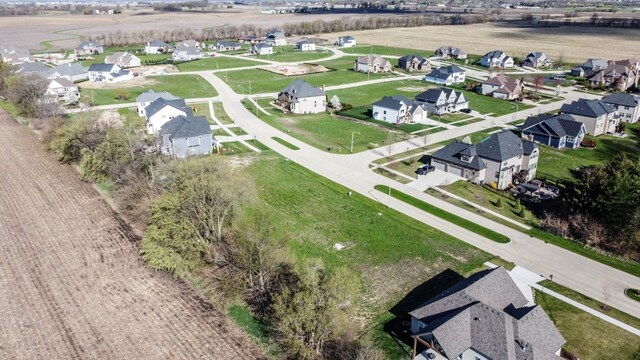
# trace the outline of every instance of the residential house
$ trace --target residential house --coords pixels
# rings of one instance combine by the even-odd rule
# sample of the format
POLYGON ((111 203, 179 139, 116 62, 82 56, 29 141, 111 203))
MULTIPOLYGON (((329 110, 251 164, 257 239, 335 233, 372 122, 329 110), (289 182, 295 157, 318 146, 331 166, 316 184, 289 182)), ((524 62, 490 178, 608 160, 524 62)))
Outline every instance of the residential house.
POLYGON ((96 82, 104 81, 114 83, 129 80, 133 78, 133 74, 129 71, 123 70, 116 64, 111 64, 100 63, 96 64, 92 64, 88 70, 89 80, 96 82))
POLYGON ((618 110, 620 121, 630 123, 634 123, 640 120, 640 100, 638 96, 626 93, 615 93, 610 95, 609 95, 602 98, 602 101, 614 107, 618 110))
POLYGON ((79 44, 80 45, 73 50, 76 56, 96 55, 103 54, 104 50, 103 46, 99 43, 91 41, 84 41, 79 44))
POLYGON ((141 66, 141 59, 135 55, 128 52, 115 52, 105 58, 105 64, 116 64, 122 68, 139 67, 141 66))
POLYGON ((158 98, 145 107, 144 111, 147 118, 147 132, 150 134, 156 134, 166 122, 178 116, 192 117, 193 115, 192 109, 188 107, 183 99, 179 99, 167 100, 163 98, 158 98))
POLYGON ((428 71, 432 69, 432 64, 426 59, 418 55, 406 55, 398 59, 398 68, 403 69, 409 71, 428 71))
POLYGON ((371 72, 375 73, 382 72, 391 72, 392 66, 390 62, 382 57, 377 55, 373 55, 369 54, 371 55, 359 56, 355 59, 354 69, 355 71, 367 73, 371 72))
POLYGON ((453 66, 438 67, 430 73, 425 75, 423 79, 424 81, 433 83, 441 85, 451 85, 460 83, 464 83, 466 75, 465 70, 458 66, 452 65, 453 66))
POLYGON ((551 67, 553 63, 547 56, 544 52, 530 52, 521 62, 521 66, 536 68, 540 68, 551 67))
POLYGON ((356 39, 350 36, 341 36, 343 37, 338 37, 336 43, 335 41, 334 45, 342 47, 352 47, 356 46, 356 39))
POLYGON ((65 78, 70 81, 75 82, 86 80, 89 78, 88 71, 88 67, 83 66, 80 62, 73 62, 59 65, 49 70, 48 77, 49 79, 58 78, 65 78))
POLYGON ((467 53, 463 51, 456 47, 450 46, 442 46, 435 51, 434 56, 441 59, 467 59, 467 53))
POLYGON ((60 101, 64 101, 67 102, 79 99, 79 90, 78 86, 69 80, 65 78, 57 78, 49 81, 49 83, 45 92, 45 95, 49 95, 60 101))
POLYGON ((587 78, 592 76, 601 69, 605 68, 609 65, 605 60, 601 59, 589 59, 582 64, 571 69, 570 75, 577 77, 585 77, 587 78))
POLYGON ((494 134, 475 145, 460 141, 456 141, 449 144, 432 154, 431 163, 435 168, 464 178, 478 184, 486 183, 502 191, 511 185, 515 174, 521 174, 527 181, 535 178, 539 153, 539 149, 535 143, 521 139, 509 130, 504 130, 494 134))
POLYGON ((39 74, 43 76, 48 77, 52 70, 52 68, 40 62, 25 62, 15 65, 14 64, 15 73, 24 75, 29 74, 39 74))
POLYGON ((625 91, 630 88, 638 85, 640 67, 640 63, 636 60, 623 60, 621 61, 610 61, 606 67, 599 70, 588 79, 591 86, 602 86, 611 88, 618 91, 625 91))
POLYGON ((28 50, 20 48, 12 47, 0 47, 0 57, 3 63, 7 63, 12 65, 16 65, 26 63, 35 62, 35 60, 30 54, 28 50))
POLYGON ((272 30, 267 34, 266 41, 269 44, 273 46, 283 46, 287 45, 287 41, 284 32, 283 32, 279 30, 272 30))
POLYGON ((167 100, 177 100, 181 99, 177 97, 168 92, 155 92, 153 89, 148 91, 141 94, 136 98, 137 106, 137 111, 140 116, 146 116, 145 109, 146 107, 156 100, 161 98, 167 100))
POLYGON ((372 119, 379 120, 395 124, 400 124, 408 122, 412 123, 416 122, 418 123, 427 121, 427 112, 422 104, 400 95, 395 95, 391 96, 386 96, 373 104, 372 113, 372 119))
POLYGON ((295 114, 311 114, 321 113, 326 111, 326 93, 321 89, 313 86, 301 79, 297 79, 280 92, 276 98, 276 102, 278 105, 295 114))
POLYGON ((601 100, 594 100, 580 99, 569 104, 563 104, 559 112, 565 114, 571 114, 575 120, 584 124, 588 135, 596 136, 607 133, 614 133, 620 121, 617 108, 601 100))
POLYGON ((576 121, 571 114, 566 114, 550 115, 548 114, 538 114, 540 115, 531 116, 527 118, 524 124, 519 127, 522 133, 523 139, 542 144, 559 149, 566 148, 573 149, 579 147, 586 133, 586 129, 583 123, 576 121))
POLYGON ((480 271, 459 282, 409 313, 411 320, 411 333, 414 340, 414 360, 522 360, 561 359, 560 355, 562 347, 566 342, 549 317, 541 307, 535 304, 529 287, 521 288, 503 267, 480 271))
POLYGON ((417 102, 422 103, 429 114, 443 115, 448 113, 457 112, 463 109, 468 109, 469 105, 469 101, 465 98, 464 94, 449 88, 439 88, 437 89, 430 89, 416 96, 415 99, 417 102))
POLYGON ((273 49, 272 45, 264 43, 259 43, 251 46, 250 53, 256 55, 269 55, 273 54, 273 49))
POLYGON ((519 80, 505 76, 503 73, 490 78, 479 85, 479 91, 482 95, 486 95, 507 100, 514 100, 522 97, 523 89, 519 81, 519 80))
POLYGON ((184 47, 201 50, 201 43, 195 40, 184 40, 186 41, 177 42, 175 47, 177 48, 180 47, 184 47))
POLYGON ((145 54, 149 55, 154 54, 165 54, 171 52, 175 49, 175 47, 163 41, 159 40, 152 40, 154 41, 147 42, 145 46, 145 54))
POLYGON ((172 54, 172 59, 177 62, 184 61, 190 61, 199 59, 203 57, 201 51, 197 48, 180 45, 175 48, 172 54))
POLYGON ((242 49, 240 43, 236 42, 224 41, 217 41, 211 50, 224 51, 234 51, 242 49))
POLYGON ((485 54, 480 61, 481 65, 491 68, 497 67, 504 68, 510 68, 514 67, 514 61, 512 57, 499 50, 495 50, 485 54))
POLYGON ((296 49, 302 51, 315 51, 316 49, 316 44, 313 42, 308 40, 304 40, 296 43, 296 49))
POLYGON ((204 116, 193 117, 180 115, 173 118, 162 125, 159 131, 158 141, 161 152, 165 155, 181 158, 185 158, 190 156, 211 154, 216 143, 207 120, 204 116))

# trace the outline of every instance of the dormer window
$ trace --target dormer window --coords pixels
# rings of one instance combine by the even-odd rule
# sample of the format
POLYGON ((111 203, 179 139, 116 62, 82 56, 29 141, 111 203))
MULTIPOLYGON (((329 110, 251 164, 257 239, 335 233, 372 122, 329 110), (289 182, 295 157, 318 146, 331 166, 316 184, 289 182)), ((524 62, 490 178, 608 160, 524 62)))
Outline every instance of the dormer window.
POLYGON ((472 161, 471 160, 471 157, 468 155, 461 155, 461 161, 468 162, 472 161))

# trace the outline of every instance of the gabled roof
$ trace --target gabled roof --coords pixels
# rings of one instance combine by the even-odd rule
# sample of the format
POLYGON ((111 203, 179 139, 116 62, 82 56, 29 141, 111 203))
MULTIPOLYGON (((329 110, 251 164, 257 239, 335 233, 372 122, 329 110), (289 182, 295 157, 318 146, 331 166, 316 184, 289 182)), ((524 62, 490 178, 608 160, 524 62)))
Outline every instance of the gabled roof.
POLYGON ((187 138, 210 134, 211 134, 211 130, 206 118, 203 116, 194 117, 190 116, 177 116, 165 123, 161 128, 159 132, 160 136, 168 135, 169 139, 180 138, 187 138))
POLYGON ((578 122, 569 114, 550 115, 548 114, 541 114, 539 115, 528 117, 525 122, 520 128, 530 133, 557 138, 561 138, 565 136, 569 136, 574 137, 578 136, 584 124, 578 122))
POLYGON ((378 55, 368 54, 369 55, 362 56, 358 56, 356 60, 359 63, 373 65, 371 64, 380 63, 383 67, 384 65, 385 67, 388 62, 390 65, 389 61, 382 57, 378 55))
POLYGON ((117 64, 120 63, 129 63, 133 58, 137 58, 138 60, 140 59, 136 56, 128 52, 116 52, 106 57, 105 58, 105 63, 117 64))
POLYGON ((192 40, 186 40, 176 43, 176 47, 183 46, 192 48, 196 46, 198 42, 196 40, 192 40))
POLYGON ((485 164, 477 155, 477 151, 474 145, 459 141, 454 141, 432 154, 432 159, 440 160, 447 163, 453 164, 458 166, 475 170, 481 170, 487 167, 485 164), (462 155, 473 156, 469 162, 460 160, 462 155))
POLYGON ((14 66, 17 68, 16 72, 21 73, 46 73, 53 69, 49 67, 42 63, 38 62, 25 62, 27 63, 22 63, 14 66))
POLYGON ((569 104, 563 104, 560 110, 562 113, 566 113, 583 116, 590 117, 596 117, 616 112, 617 111, 614 107, 607 103, 601 100, 596 100, 580 99, 569 104))
POLYGON ((240 46, 240 44, 236 42, 224 41, 217 41, 216 44, 216 46, 231 47, 236 47, 240 46))
POLYGON ((97 63, 99 64, 93 64, 89 67, 88 71, 93 72, 113 72, 115 66, 117 65, 113 64, 97 63))
POLYGON ((267 35, 268 38, 273 39, 284 39, 285 37, 285 33, 280 30, 271 30, 267 35))
POLYGON ((296 43, 297 45, 310 44, 315 44, 315 43, 309 40, 305 39, 306 40, 299 41, 296 43))
POLYGON ((198 55, 202 52, 198 49, 193 47, 189 47, 184 45, 179 45, 175 47, 174 53, 183 53, 187 55, 198 55))
POLYGON ((136 98, 136 102, 141 103, 150 103, 160 98, 162 98, 166 100, 173 100, 180 99, 168 92, 155 92, 154 90, 150 90, 141 94, 136 98))
POLYGON ((425 58, 419 55, 409 54, 410 55, 406 55, 398 59, 400 62, 400 60, 408 62, 413 62, 411 61, 417 60, 420 62, 427 61, 425 58))
POLYGON ((301 79, 296 79, 291 84, 281 91, 281 93, 286 93, 293 97, 297 98, 301 98, 321 96, 325 96, 325 92, 321 89, 313 86, 305 81, 301 79))
POLYGON ((593 69, 594 71, 598 69, 607 67, 609 65, 608 64, 605 60, 601 59, 589 59, 577 67, 579 67, 593 69))
POLYGON ((483 158, 501 162, 523 154, 523 140, 512 132, 508 130, 504 130, 493 134, 476 145, 476 149, 479 156, 483 158))
POLYGON ((78 62, 74 62, 72 63, 62 64, 57 66, 53 68, 53 72, 57 73, 63 76, 73 76, 82 74, 86 74, 89 69, 78 62))
POLYGON ((443 87, 436 89, 430 89, 414 97, 418 101, 433 103, 437 102, 443 92, 448 100, 453 92, 457 101, 461 94, 462 93, 456 92, 452 89, 443 87))
POLYGON ((602 101, 606 103, 621 106, 636 107, 639 103, 639 99, 635 96, 631 94, 625 93, 613 93, 615 94, 608 95, 602 98, 602 101))
POLYGON ((190 107, 188 107, 183 99, 179 99, 167 100, 163 98, 158 98, 149 104, 145 109, 145 113, 147 118, 151 117, 163 109, 168 106, 185 112, 188 116, 192 116, 192 111, 190 107))
POLYGON ((460 49, 456 47, 445 45, 446 46, 442 46, 436 50, 436 53, 455 55, 457 56, 466 54, 465 52, 460 49))
POLYGON ((531 52, 527 55, 527 59, 532 62, 535 62, 544 57, 546 58, 546 54, 543 52, 531 52))
POLYGON ((507 56, 503 51, 499 50, 493 50, 495 51, 491 51, 485 54, 483 57, 492 58, 499 58, 502 56, 507 56))
POLYGON ((471 348, 493 359, 510 360, 523 360, 560 359, 553 354, 566 342, 545 313, 539 306, 527 306, 527 301, 507 272, 502 267, 477 273, 455 285, 409 314, 427 325, 418 335, 432 333, 447 357, 453 359, 471 348))
POLYGON ((450 65, 452 66, 448 66, 444 67, 442 66, 435 69, 430 73, 425 76, 427 77, 436 78, 446 80, 451 74, 456 73, 465 72, 465 70, 455 65, 450 65))
POLYGON ((382 99, 372 104, 374 105, 386 108, 398 110, 398 109, 402 108, 403 105, 408 107, 414 104, 415 102, 401 95, 394 95, 392 96, 386 96, 382 98, 382 99))
POLYGON ((255 47, 255 48, 259 50, 259 49, 268 48, 272 48, 272 45, 265 43, 260 43, 253 46, 255 47))
POLYGON ((351 36, 347 36, 349 35, 345 36, 342 36, 338 38, 338 40, 344 42, 354 40, 356 39, 351 36))
POLYGON ((77 48, 77 49, 81 49, 93 47, 101 47, 103 46, 99 43, 90 41, 85 41, 81 42, 77 48))
POLYGON ((149 42, 148 42, 147 46, 152 47, 174 47, 161 40, 156 39, 149 42))
POLYGON ((53 82, 54 84, 54 82, 62 86, 62 87, 66 87, 71 88, 76 87, 78 86, 66 78, 54 78, 56 79, 51 79, 48 85, 49 88, 53 82))
POLYGON ((517 79, 510 78, 503 74, 499 74, 486 80, 482 84, 492 85, 496 86, 500 86, 500 89, 496 90, 498 92, 508 92, 510 93, 515 91, 518 87, 519 83, 517 79))

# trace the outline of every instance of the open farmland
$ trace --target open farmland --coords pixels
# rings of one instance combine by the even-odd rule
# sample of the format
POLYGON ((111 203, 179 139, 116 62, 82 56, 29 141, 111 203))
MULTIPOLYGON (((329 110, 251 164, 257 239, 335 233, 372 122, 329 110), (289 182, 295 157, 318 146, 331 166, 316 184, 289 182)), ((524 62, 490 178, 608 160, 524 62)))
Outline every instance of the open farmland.
POLYGON ((502 24, 475 24, 473 25, 447 26, 449 25, 406 28, 382 29, 335 34, 335 36, 346 35, 353 35, 360 44, 370 44, 422 49, 432 51, 445 44, 456 46, 471 54, 483 54, 491 50, 499 49, 517 57, 522 57, 531 51, 543 51, 555 60, 563 56, 564 61, 582 62, 589 58, 637 58, 640 45, 640 37, 637 29, 582 27, 519 27, 502 24))
POLYGON ((143 266, 139 260, 137 241, 131 230, 110 208, 90 185, 81 181, 79 175, 70 167, 59 164, 38 142, 33 135, 2 111, 0 115, 0 193, 0 285, 0 359, 251 359, 262 357, 260 350, 222 315, 186 285, 173 279, 166 273, 154 272, 143 266))

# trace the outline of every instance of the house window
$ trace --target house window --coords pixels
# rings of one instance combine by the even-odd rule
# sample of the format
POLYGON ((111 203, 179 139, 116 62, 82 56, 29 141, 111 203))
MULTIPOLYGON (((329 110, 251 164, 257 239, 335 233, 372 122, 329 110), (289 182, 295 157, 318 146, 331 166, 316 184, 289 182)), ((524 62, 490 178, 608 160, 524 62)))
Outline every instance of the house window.
POLYGON ((200 146, 200 137, 190 137, 192 138, 187 138, 187 146, 190 147, 200 146))
POLYGON ((498 178, 500 177, 500 172, 498 171, 495 172, 495 177, 498 178))
POLYGON ((567 137, 566 140, 567 142, 572 143, 573 143, 574 139, 574 137, 567 137))
POLYGON ((387 113, 386 109, 385 111, 384 109, 383 114, 386 115, 387 113))
POLYGON ((470 158, 468 155, 462 155, 461 158, 462 161, 469 162, 470 158))

